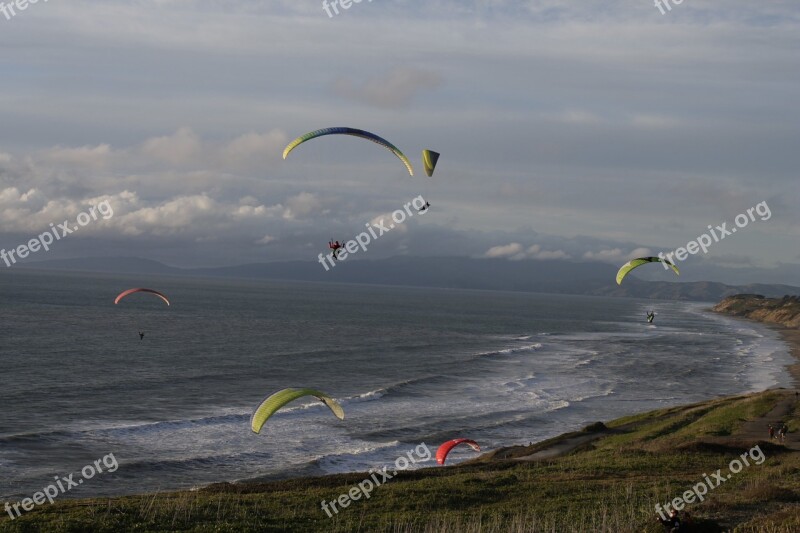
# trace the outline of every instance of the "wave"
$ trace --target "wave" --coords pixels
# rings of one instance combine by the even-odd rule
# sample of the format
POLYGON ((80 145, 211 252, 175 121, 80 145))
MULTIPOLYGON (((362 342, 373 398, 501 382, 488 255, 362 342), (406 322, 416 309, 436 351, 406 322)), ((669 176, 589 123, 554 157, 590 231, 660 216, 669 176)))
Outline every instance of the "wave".
POLYGON ((374 401, 380 399, 386 395, 389 389, 381 388, 354 396, 348 397, 337 401, 341 404, 345 404, 361 403, 365 402, 374 401))
POLYGON ((500 350, 491 351, 487 352, 482 352, 475 355, 481 357, 487 357, 499 355, 507 355, 521 352, 530 351, 535 351, 539 350, 544 346, 540 343, 533 344, 519 347, 513 347, 500 350))

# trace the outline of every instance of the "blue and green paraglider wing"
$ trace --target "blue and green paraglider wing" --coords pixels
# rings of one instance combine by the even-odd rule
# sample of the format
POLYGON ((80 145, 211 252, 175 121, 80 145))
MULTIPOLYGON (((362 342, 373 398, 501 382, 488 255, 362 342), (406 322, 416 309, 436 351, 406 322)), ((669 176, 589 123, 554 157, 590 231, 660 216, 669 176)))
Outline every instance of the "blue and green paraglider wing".
POLYGON ((370 132, 358 129, 346 127, 331 127, 310 132, 297 138, 287 145, 283 153, 284 160, 296 147, 305 142, 320 137, 330 135, 349 135, 359 137, 371 141, 384 147, 389 150, 402 161, 411 176, 413 176, 413 168, 408 158, 395 146, 388 141, 370 132))

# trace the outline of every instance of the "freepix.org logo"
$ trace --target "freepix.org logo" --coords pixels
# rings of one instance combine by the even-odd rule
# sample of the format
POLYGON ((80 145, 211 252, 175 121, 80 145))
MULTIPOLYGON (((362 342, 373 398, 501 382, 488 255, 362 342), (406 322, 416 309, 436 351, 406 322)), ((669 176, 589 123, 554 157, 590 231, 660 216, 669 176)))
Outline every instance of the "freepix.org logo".
POLYGON ((394 463, 394 468, 391 472, 387 470, 391 467, 385 466, 381 469, 373 469, 368 472, 372 475, 356 485, 351 487, 348 491, 329 501, 322 500, 321 505, 322 510, 331 518, 352 503, 362 498, 369 499, 373 490, 392 479, 398 472, 407 470, 413 464, 430 460, 432 456, 431 451, 424 442, 407 452, 404 456, 399 456, 394 463))
POLYGON ((352 240, 339 244, 339 242, 328 244, 333 251, 326 256, 320 253, 317 260, 327 271, 336 266, 336 261, 344 261, 347 257, 361 250, 366 252, 369 244, 403 223, 415 215, 411 208, 415 209, 417 214, 423 215, 428 212, 430 204, 420 195, 404 205, 404 209, 398 209, 391 214, 391 222, 387 222, 383 217, 372 223, 365 224, 368 230, 357 235, 352 240))
POLYGON ((104 201, 92 207, 87 211, 79 213, 76 219, 76 224, 71 226, 68 220, 64 220, 61 224, 50 223, 50 230, 43 233, 23 244, 9 250, 4 249, 0 250, 0 257, 5 263, 7 267, 11 267, 19 259, 25 259, 29 254, 38 252, 40 250, 48 251, 53 243, 77 231, 91 222, 98 220, 98 212, 104 221, 114 216, 113 209, 108 201, 104 201))
POLYGON ((114 473, 120 465, 112 452, 97 460, 92 464, 88 464, 81 469, 81 477, 74 479, 74 472, 64 477, 54 476, 55 482, 45 487, 40 491, 35 493, 29 498, 25 498, 15 504, 5 503, 5 509, 12 520, 21 516, 23 512, 31 511, 38 505, 43 505, 46 501, 52 504, 57 497, 83 484, 85 480, 89 480, 99 474, 106 472, 114 473))
POLYGON ((673 251, 668 253, 661 252, 657 255, 662 261, 662 265, 666 271, 670 268, 670 263, 674 264, 675 260, 680 261, 687 259, 690 254, 693 255, 701 251, 705 254, 713 243, 717 243, 729 236, 735 234, 737 230, 747 227, 750 222, 755 222, 756 218, 755 214, 759 215, 760 221, 768 221, 772 216, 771 211, 766 201, 764 201, 746 210, 746 213, 741 213, 734 218, 735 227, 728 228, 728 223, 724 222, 714 228, 708 224, 709 233, 704 233, 695 239, 691 241, 684 247, 680 247, 673 251))
MULTIPOLYGON (((0 2, 0 11, 5 17, 9 21, 20 12, 25 11, 31 4, 35 4, 39 2, 39 0, 14 0, 16 1, 5 3, 7 2, 0 2)), ((43 2, 47 2, 49 0, 42 0, 43 2)))
MULTIPOLYGON (((348 10, 354 3, 357 4, 361 3, 364 0, 323 0, 322 7, 329 17, 329 18, 333 18, 335 13, 335 15, 340 15, 339 6, 344 10, 348 10)), ((372 2, 372 0, 367 0, 367 2, 372 2)))

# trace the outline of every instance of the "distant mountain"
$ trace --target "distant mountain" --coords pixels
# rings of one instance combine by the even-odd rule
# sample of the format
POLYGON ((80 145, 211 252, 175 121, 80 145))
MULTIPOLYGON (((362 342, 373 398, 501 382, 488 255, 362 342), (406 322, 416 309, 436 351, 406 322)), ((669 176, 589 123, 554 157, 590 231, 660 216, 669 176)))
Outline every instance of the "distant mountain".
POLYGON ((17 268, 29 268, 45 270, 74 271, 89 272, 162 275, 179 274, 186 270, 168 266, 156 261, 133 257, 101 257, 97 258, 86 258, 55 260, 36 262, 29 262, 13 267, 17 268))
POLYGON ((712 282, 680 282, 644 281, 630 275, 620 287, 614 281, 617 267, 604 263, 557 260, 543 261, 530 260, 510 261, 503 259, 479 259, 459 257, 402 257, 378 260, 343 261, 326 272, 320 263, 302 261, 250 264, 228 267, 185 269, 167 266, 155 261, 137 258, 93 258, 49 261, 19 265, 15 268, 31 268, 48 270, 190 276, 197 277, 328 282, 473 289, 680 300, 717 301, 728 296, 744 292, 776 297, 788 294, 800 294, 800 287, 759 284, 735 286, 712 282))

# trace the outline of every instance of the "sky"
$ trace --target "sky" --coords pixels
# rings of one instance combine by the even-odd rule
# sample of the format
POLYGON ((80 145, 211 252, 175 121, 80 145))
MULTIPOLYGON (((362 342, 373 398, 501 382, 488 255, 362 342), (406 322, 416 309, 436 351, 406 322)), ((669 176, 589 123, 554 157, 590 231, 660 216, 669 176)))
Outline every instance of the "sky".
POLYGON ((736 216, 761 203, 769 208, 770 217, 760 217, 681 264, 682 271, 713 279, 716 272, 740 272, 736 279, 800 284, 800 223, 798 173, 800 158, 800 4, 795 1, 685 0, 664 13, 649 0, 565 1, 512 1, 364 0, 329 16, 318 0, 69 0, 41 0, 8 18, 0 13, 0 248, 11 249, 104 201, 113 208, 113 216, 92 221, 28 260, 133 255, 187 268, 289 260, 316 260, 331 238, 344 242, 420 195, 432 204, 427 214, 413 216, 374 243, 359 258, 377 259, 399 255, 622 262, 632 257, 673 251, 725 222, 730 229, 736 216), (391 153, 358 138, 330 137, 305 143, 283 161, 283 146, 302 133, 334 125, 374 131, 406 152, 416 170, 413 178, 391 153), (421 149, 443 154, 433 179, 422 172, 421 149))

